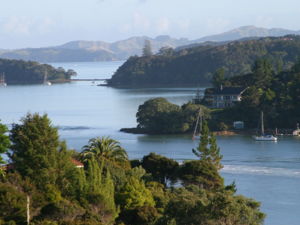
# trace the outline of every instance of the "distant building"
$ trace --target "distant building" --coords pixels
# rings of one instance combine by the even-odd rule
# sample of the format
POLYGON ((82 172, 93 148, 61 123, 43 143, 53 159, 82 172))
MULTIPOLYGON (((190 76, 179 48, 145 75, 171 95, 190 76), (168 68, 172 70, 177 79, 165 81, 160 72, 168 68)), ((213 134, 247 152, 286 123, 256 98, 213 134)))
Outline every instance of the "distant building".
POLYGON ((76 168, 84 168, 84 164, 77 160, 73 159, 71 159, 71 160, 73 164, 76 168))
POLYGON ((234 106, 235 103, 241 101, 242 95, 246 88, 242 87, 222 87, 218 88, 209 88, 205 90, 205 94, 204 99, 208 106, 212 108, 225 108, 234 106))
POLYGON ((244 129, 244 122, 242 121, 234 121, 233 124, 234 129, 244 129))

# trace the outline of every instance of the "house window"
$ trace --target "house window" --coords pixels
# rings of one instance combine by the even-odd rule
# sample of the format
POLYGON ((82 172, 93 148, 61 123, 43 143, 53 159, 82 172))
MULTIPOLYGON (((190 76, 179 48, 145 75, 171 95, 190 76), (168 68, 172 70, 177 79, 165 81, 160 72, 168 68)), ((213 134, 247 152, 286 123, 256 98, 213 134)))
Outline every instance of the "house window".
POLYGON ((218 103, 218 108, 224 108, 224 103, 218 103))

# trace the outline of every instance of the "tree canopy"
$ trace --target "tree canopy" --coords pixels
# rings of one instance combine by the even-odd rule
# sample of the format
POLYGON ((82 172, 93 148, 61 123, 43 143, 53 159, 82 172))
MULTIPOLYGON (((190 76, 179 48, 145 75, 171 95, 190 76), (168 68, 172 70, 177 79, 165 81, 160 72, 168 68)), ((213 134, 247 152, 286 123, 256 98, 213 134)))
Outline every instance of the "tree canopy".
POLYGON ((260 117, 260 112, 263 111, 265 116, 264 122, 266 127, 272 129, 278 128, 285 129, 296 129, 296 125, 300 122, 300 93, 299 89, 300 85, 300 73, 299 69, 300 61, 298 61, 288 70, 278 72, 267 59, 258 59, 254 64, 252 72, 244 76, 239 76, 227 79, 225 82, 227 86, 242 86, 247 87, 246 91, 243 93, 241 101, 233 107, 215 113, 214 118, 214 122, 224 122, 228 127, 232 126, 233 121, 244 121, 247 128, 256 128, 260 117))
POLYGON ((209 110, 203 106, 190 103, 184 104, 181 106, 168 102, 165 98, 155 98, 146 101, 141 105, 139 106, 138 111, 136 115, 138 124, 138 127, 147 133, 163 134, 164 133, 182 133, 189 132, 194 129, 195 123, 196 122, 199 110, 201 108, 203 112, 205 118, 209 118, 209 110))
POLYGON ((260 210, 260 204, 253 200, 235 194, 235 185, 224 186, 223 179, 218 171, 221 157, 215 139, 210 133, 206 125, 203 128, 208 135, 204 133, 201 141, 207 145, 199 145, 199 160, 187 161, 180 165, 174 160, 152 153, 144 157, 142 161, 137 161, 133 169, 129 164, 122 168, 124 161, 128 162, 126 151, 120 147, 119 142, 106 137, 91 139, 79 154, 68 149, 66 144, 60 140, 56 129, 52 124, 47 115, 27 114, 19 124, 14 124, 10 132, 12 154, 10 155, 11 163, 4 176, 0 177, 0 224, 27 224, 27 206, 29 202, 30 224, 83 225, 109 225, 113 224, 126 225, 156 225, 175 224, 179 225, 194 224, 231 224, 236 225, 245 224, 262 225, 265 216, 260 210), (181 182, 180 186, 172 186, 171 180, 181 182))
POLYGON ((54 68, 53 66, 46 64, 41 64, 37 62, 31 61, 16 60, 4 59, 0 59, 0 72, 1 76, 4 72, 5 78, 5 82, 8 84, 39 84, 43 83, 46 76, 49 81, 56 82, 67 82, 72 76, 77 75, 75 71, 70 69, 66 71, 62 68, 54 68))
MULTIPOLYGON (((147 86, 152 87, 165 86, 202 85, 210 85, 214 72, 221 68, 224 69, 224 77, 228 78, 241 75, 246 75, 252 71, 252 66, 257 59, 263 58, 267 59, 274 67, 276 72, 287 70, 297 61, 300 49, 300 36, 289 36, 287 37, 268 37, 255 40, 248 40, 236 41, 219 45, 209 45, 199 46, 171 51, 162 51, 151 57, 131 57, 120 67, 108 82, 109 86, 125 86, 134 87, 147 86)), ((267 68, 265 63, 259 63, 257 69, 257 73, 258 78, 263 70, 259 69, 263 64, 266 70, 267 68)), ((218 86, 220 82, 218 80, 222 80, 222 73, 218 73, 218 79, 214 81, 218 86)))

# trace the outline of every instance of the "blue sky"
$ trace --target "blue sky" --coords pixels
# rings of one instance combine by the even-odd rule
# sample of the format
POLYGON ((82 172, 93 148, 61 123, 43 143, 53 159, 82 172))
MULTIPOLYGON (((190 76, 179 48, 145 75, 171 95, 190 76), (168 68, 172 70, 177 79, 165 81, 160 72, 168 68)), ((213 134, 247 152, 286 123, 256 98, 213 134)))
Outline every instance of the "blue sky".
POLYGON ((252 25, 269 28, 277 27, 291 29, 300 30, 300 0, 211 0, 206 1, 200 0, 25 0, 0 0, 0 48, 36 47, 58 45, 73 40, 94 40, 113 41, 135 36, 145 35, 153 37, 159 35, 165 34, 175 37, 185 37, 192 39, 229 30, 241 26, 252 25))

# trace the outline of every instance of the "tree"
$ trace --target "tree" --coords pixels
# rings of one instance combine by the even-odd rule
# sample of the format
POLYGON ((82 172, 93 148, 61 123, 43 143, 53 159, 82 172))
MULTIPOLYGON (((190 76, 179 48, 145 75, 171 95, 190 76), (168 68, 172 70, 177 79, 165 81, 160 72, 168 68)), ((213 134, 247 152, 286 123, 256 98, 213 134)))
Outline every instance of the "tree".
POLYGON ((99 215, 100 219, 104 222, 104 221, 108 224, 112 223, 118 215, 118 211, 116 206, 114 197, 115 193, 115 189, 113 181, 109 172, 108 171, 104 172, 103 169, 104 164, 104 160, 99 163, 92 155, 91 158, 87 160, 86 165, 86 171, 87 199, 92 206, 91 209, 92 214, 99 215))
POLYGON ((121 210, 130 210, 138 208, 146 205, 154 207, 155 203, 152 195, 150 190, 146 188, 145 184, 144 184, 143 180, 138 180, 137 178, 133 177, 129 177, 126 184, 124 186, 118 194, 117 192, 116 200, 117 198, 117 203, 121 205, 121 210))
POLYGON ((218 172, 217 168, 214 165, 207 161, 195 160, 191 160, 193 161, 188 161, 183 164, 180 168, 180 177, 183 182, 185 186, 192 184, 192 185, 196 185, 204 189, 209 190, 216 190, 222 188, 224 185, 224 181, 223 179, 218 172))
POLYGON ((167 56, 172 56, 174 53, 174 49, 171 47, 165 46, 161 48, 160 47, 158 54, 158 55, 167 56))
POLYGON ((191 185, 185 188, 174 189, 172 193, 173 194, 167 206, 164 214, 157 224, 158 225, 170 224, 179 225, 196 225, 233 224, 237 225, 243 224, 262 225, 264 220, 265 215, 259 211, 259 203, 241 196, 234 196, 231 192, 225 191, 218 191, 212 193, 208 193, 199 187, 191 185))
POLYGON ((81 160, 85 161, 94 157, 96 161, 100 162, 99 163, 103 161, 103 162, 109 166, 115 166, 123 168, 128 168, 131 166, 130 165, 126 151, 121 147, 119 142, 108 137, 103 137, 101 138, 97 137, 99 138, 94 138, 89 140, 89 144, 84 146, 83 150, 80 154, 81 160))
POLYGON ((200 140, 199 146, 195 149, 192 150, 195 155, 202 161, 205 161, 210 163, 216 167, 217 169, 221 169, 222 167, 221 163, 222 155, 220 155, 220 150, 218 146, 217 147, 216 139, 213 133, 210 133, 208 126, 206 121, 204 121, 202 127, 201 135, 200 140))
POLYGON ((1 183, 0 181, 0 224, 16 224, 25 225, 26 223, 26 194, 18 190, 17 189, 17 188, 10 184, 6 183, 1 183))
POLYGON ((260 59, 256 60, 252 69, 253 73, 253 77, 255 82, 255 86, 263 88, 269 85, 272 79, 274 72, 272 64, 266 59, 260 59))
POLYGON ((223 68, 219 68, 218 71, 217 69, 213 75, 212 79, 212 83, 215 89, 216 88, 220 88, 223 84, 224 86, 225 78, 225 69, 223 68))
POLYGON ((42 188, 49 184, 54 184, 58 176, 57 173, 58 166, 57 162, 60 156, 58 151, 60 144, 57 128, 53 127, 47 115, 40 116, 39 114, 28 114, 23 118, 21 120, 21 124, 14 124, 10 136, 12 144, 11 148, 12 152, 10 156, 15 169, 24 177, 28 177, 37 185, 42 188))
POLYGON ((142 167, 149 173, 151 173, 154 179, 159 182, 163 184, 167 184, 167 181, 175 179, 175 175, 179 167, 179 164, 174 160, 158 155, 154 153, 150 153, 149 155, 143 157, 142 163, 142 167))
POLYGON ((138 107, 138 111, 136 115, 138 124, 138 127, 154 133, 174 133, 179 132, 181 127, 180 108, 178 105, 173 104, 169 102, 163 98, 156 98, 148 100, 138 107))
POLYGON ((150 40, 145 40, 144 46, 143 49, 143 56, 148 57, 153 55, 152 48, 150 40))
MULTIPOLYGON (((8 149, 10 146, 10 141, 8 135, 5 134, 9 131, 8 130, 7 127, 4 125, 0 123, 0 164, 4 163, 3 159, 1 155, 2 154, 6 153, 8 149)), ((1 174, 1 169, 0 172, 1 174)))

